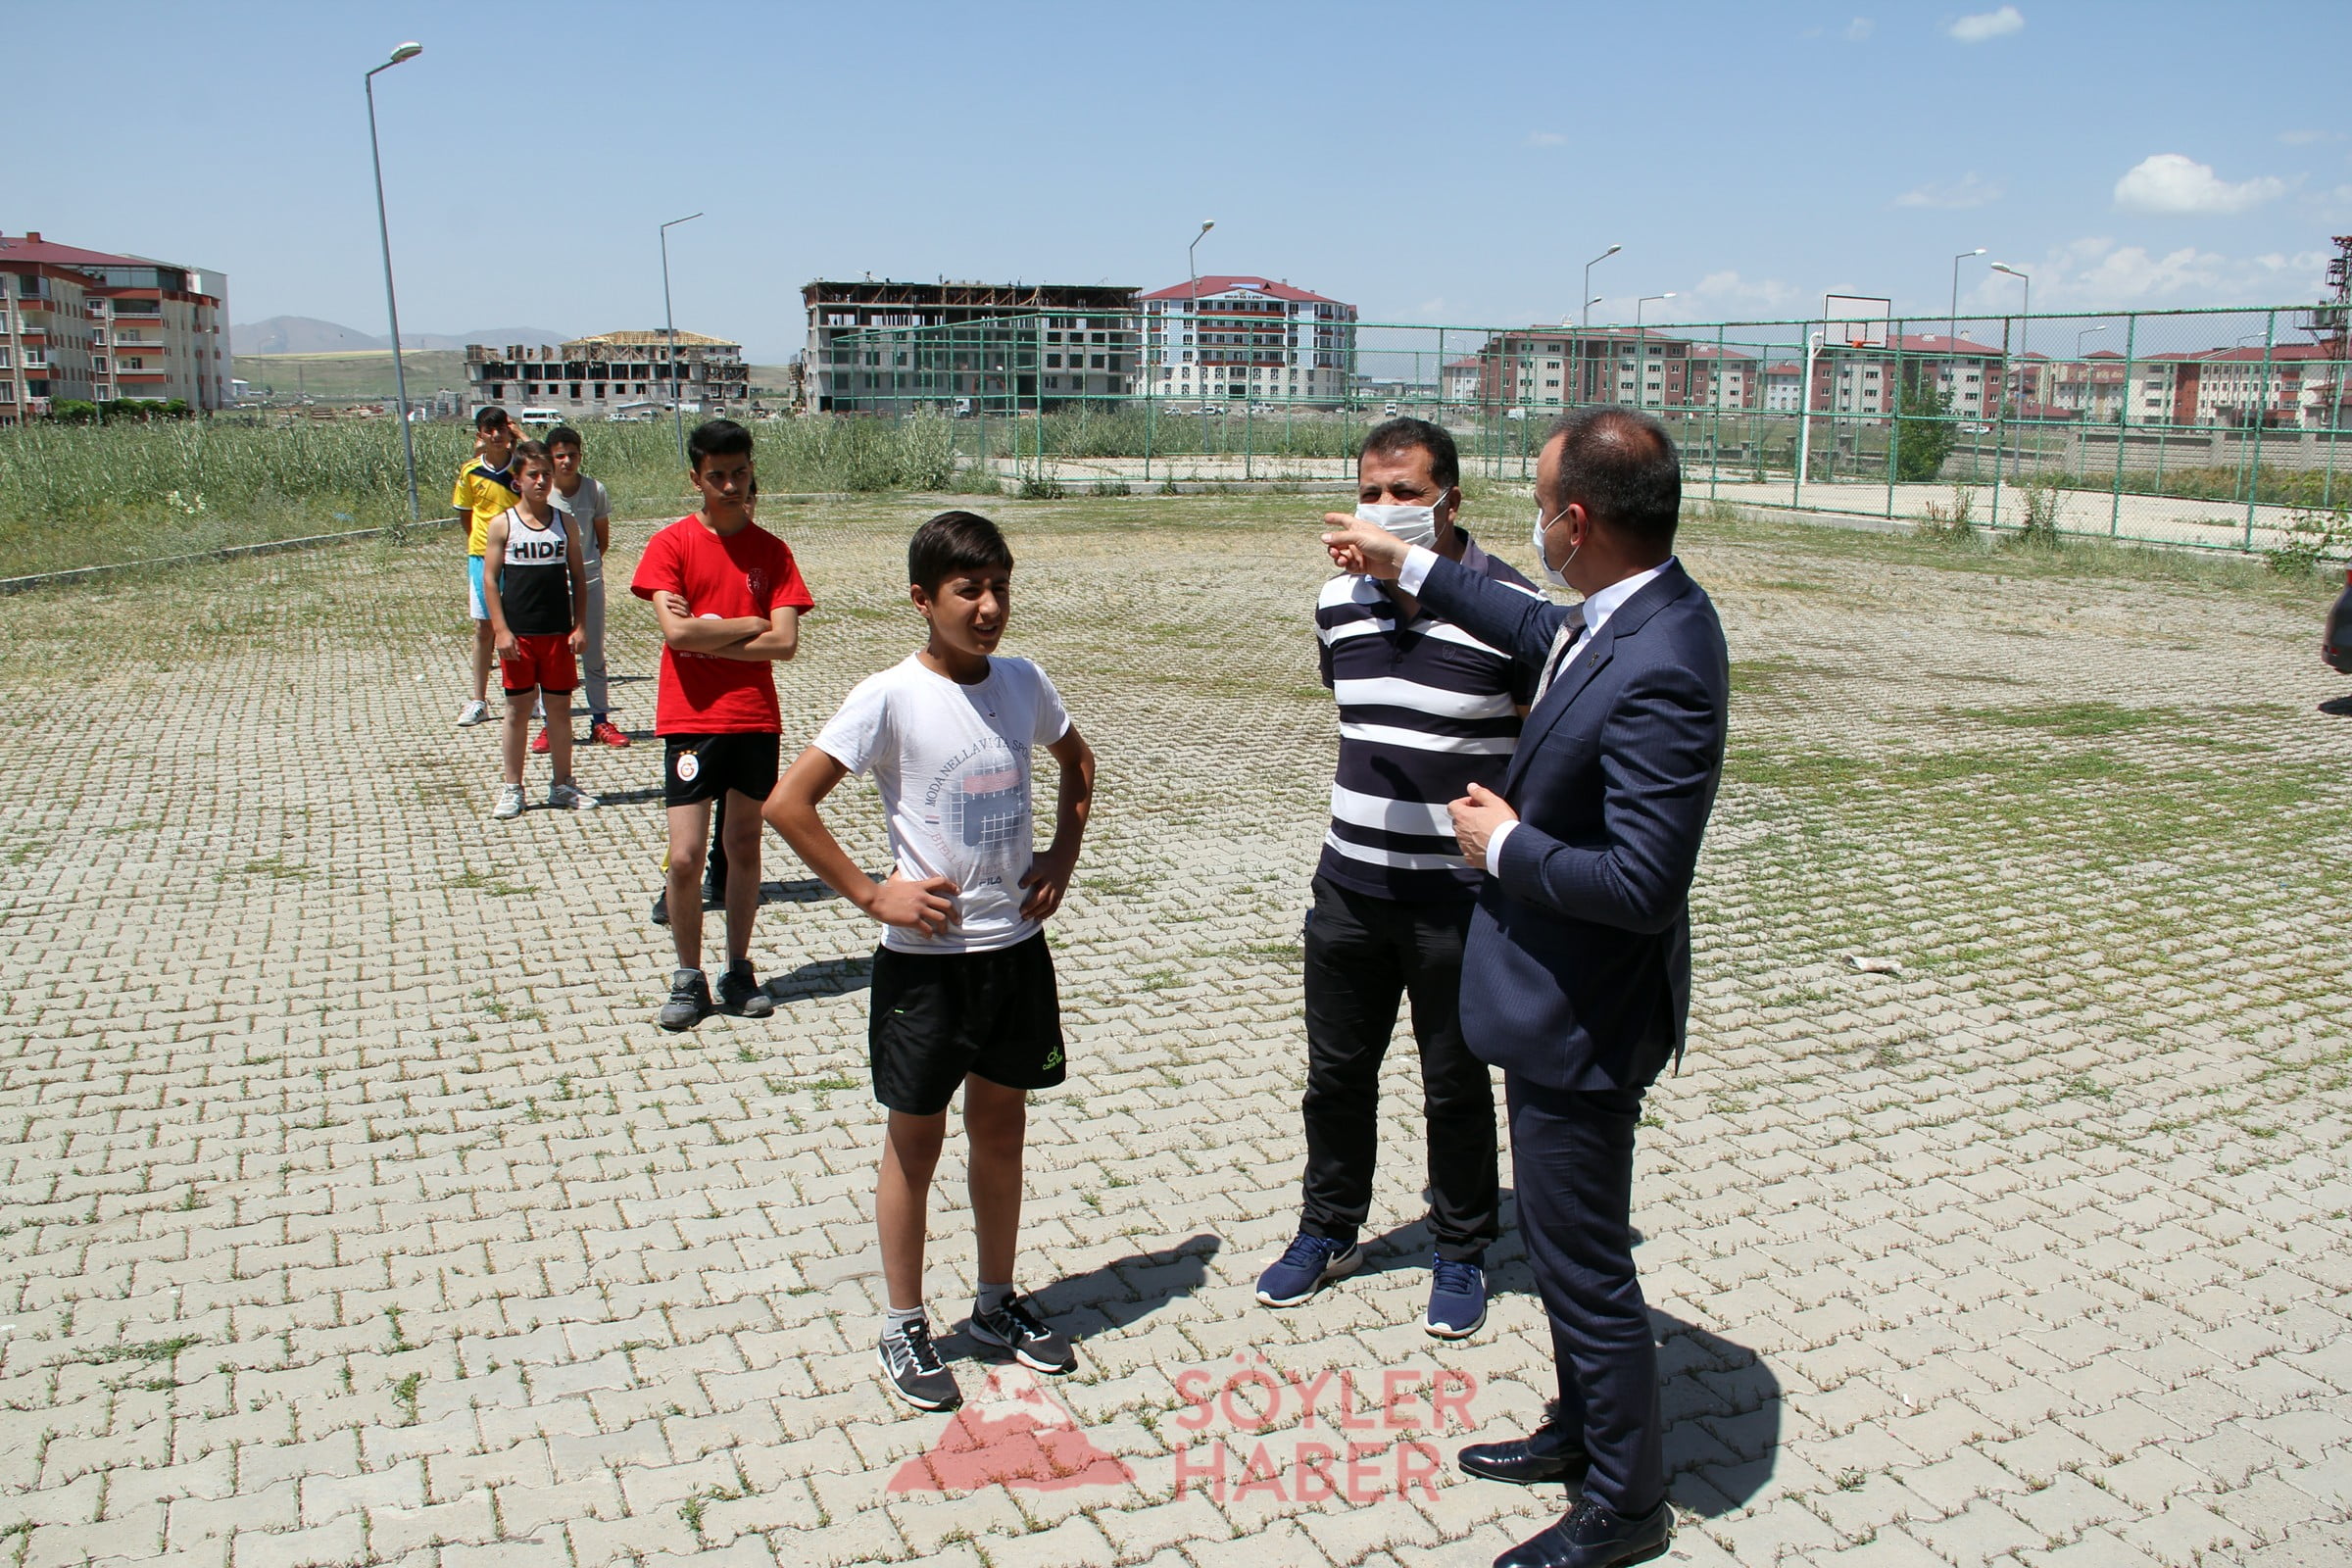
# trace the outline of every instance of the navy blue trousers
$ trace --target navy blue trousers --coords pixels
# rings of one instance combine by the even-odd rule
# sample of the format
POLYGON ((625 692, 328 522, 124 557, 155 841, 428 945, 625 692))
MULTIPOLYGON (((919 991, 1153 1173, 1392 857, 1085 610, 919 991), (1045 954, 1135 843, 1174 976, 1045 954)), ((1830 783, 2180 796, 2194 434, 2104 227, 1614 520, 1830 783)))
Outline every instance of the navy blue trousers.
POLYGON ((1665 1495, 1657 1353, 1634 1260, 1630 1205, 1635 1139, 1642 1090, 1560 1091, 1506 1072, 1505 1085, 1519 1223, 1551 1328, 1563 1429, 1580 1440, 1591 1460, 1584 1494, 1624 1516, 1643 1515, 1665 1495))

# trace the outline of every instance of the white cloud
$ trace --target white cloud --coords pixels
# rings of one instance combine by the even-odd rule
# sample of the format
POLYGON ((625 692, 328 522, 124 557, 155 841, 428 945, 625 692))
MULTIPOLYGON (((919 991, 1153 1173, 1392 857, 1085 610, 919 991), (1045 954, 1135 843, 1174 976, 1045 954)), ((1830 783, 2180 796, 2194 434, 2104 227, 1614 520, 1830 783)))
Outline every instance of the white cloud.
POLYGON ((2280 143, 2291 146, 2309 145, 2326 140, 2340 139, 2340 133, 2312 128, 2297 128, 2280 132, 2277 138, 2280 143))
POLYGON ((1948 36, 1962 43, 1976 44, 2021 30, 2025 24, 2025 18, 2015 5, 2003 5, 1994 11, 1964 16, 1951 23, 1946 30, 1948 36))
POLYGON ((1843 35, 1848 42, 1861 42, 1870 38, 1875 30, 1875 22, 1869 18, 1856 17, 1849 22, 1843 35))
POLYGON ((1532 148, 1545 148, 1566 145, 1567 137, 1561 133, 1546 131, 1535 131, 1528 135, 1525 145, 1532 148))
MULTIPOLYGON (((2033 301, 2035 312, 2281 303, 2316 296, 2328 255, 2318 250, 2233 257, 2186 246, 2160 253, 2138 246, 2118 246, 2111 237, 2097 236, 2076 240, 2049 253, 2040 262, 2020 264, 2033 277, 2033 301)), ((1969 308, 1989 312, 2015 312, 2021 301, 2021 288, 2012 278, 1988 273, 1965 297, 1969 308)))
POLYGON ((2237 214, 2276 199, 2286 191, 2283 181, 2268 175, 2233 183, 2219 178, 2213 169, 2177 152, 2152 155, 2126 172, 2114 187, 2114 203, 2119 210, 2166 216, 2209 216, 2237 214))
POLYGON ((1999 199, 2003 193, 2003 186, 1995 181, 1987 181, 1971 171, 1957 181, 1929 182, 1895 197, 1897 207, 1953 210, 1966 210, 1985 206, 1999 199))

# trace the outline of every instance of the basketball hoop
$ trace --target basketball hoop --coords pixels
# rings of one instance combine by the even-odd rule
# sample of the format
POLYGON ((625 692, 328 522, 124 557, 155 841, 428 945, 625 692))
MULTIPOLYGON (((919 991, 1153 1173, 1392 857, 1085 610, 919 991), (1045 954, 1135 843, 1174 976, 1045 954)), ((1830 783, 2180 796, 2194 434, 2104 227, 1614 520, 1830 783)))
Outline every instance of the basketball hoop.
POLYGON ((1824 323, 1824 341, 1853 350, 1883 348, 1887 346, 1891 315, 1890 299, 1832 294, 1825 297, 1824 323))

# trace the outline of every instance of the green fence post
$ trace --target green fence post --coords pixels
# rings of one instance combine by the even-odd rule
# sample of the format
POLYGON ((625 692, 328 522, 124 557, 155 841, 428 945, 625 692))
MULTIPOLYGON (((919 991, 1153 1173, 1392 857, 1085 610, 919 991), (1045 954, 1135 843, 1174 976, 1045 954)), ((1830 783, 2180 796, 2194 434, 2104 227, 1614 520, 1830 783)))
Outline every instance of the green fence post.
POLYGON ((1897 320, 1890 323, 1891 352, 1889 367, 1895 373, 1882 395, 1893 399, 1887 427, 1888 435, 1886 457, 1886 494, 1885 516, 1891 521, 1895 514, 1895 481, 1899 454, 1900 424, 1904 400, 1903 387, 1903 322, 1897 320))
POLYGON ((2013 362, 2010 351, 2012 318, 2003 317, 2003 333, 1993 427, 1994 443, 1993 482, 1987 521, 1988 529, 1998 530, 2003 470, 2006 466, 2004 448, 2009 422, 2007 417, 2009 406, 2007 391, 2009 369, 2013 362))
POLYGON ((2271 392, 2270 386, 2277 320, 2277 312, 2266 313, 2264 354, 2256 390, 2254 435, 2251 447, 2251 469, 2242 549, 2252 551, 2256 511, 2260 498, 2262 475, 2261 460, 2264 430, 2267 424, 2271 392))
POLYGON ((2114 480, 2111 495, 2111 539, 2120 536, 2120 507, 2124 484, 2126 440, 2130 429, 2132 389, 2133 385, 2137 312, 2127 317, 2127 345, 2124 380, 2115 430, 2116 456, 2114 480))

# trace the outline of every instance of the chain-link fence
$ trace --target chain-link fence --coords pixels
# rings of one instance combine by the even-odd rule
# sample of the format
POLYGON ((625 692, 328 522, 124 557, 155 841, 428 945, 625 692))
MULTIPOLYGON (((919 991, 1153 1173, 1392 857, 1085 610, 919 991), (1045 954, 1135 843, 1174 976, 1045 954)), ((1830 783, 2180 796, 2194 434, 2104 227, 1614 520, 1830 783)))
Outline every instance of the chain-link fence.
POLYGON ((1618 402, 1657 413, 1683 447, 1686 499, 1909 520, 1932 526, 2016 528, 2243 550, 2343 536, 2332 517, 2352 500, 2352 429, 2343 322, 2323 307, 2180 312, 1505 328, 1351 323, 1319 354, 1276 324, 1231 343, 1194 342, 1178 320, 1043 316, 843 333, 828 346, 835 415, 945 420, 959 461, 988 474, 1053 491, 1111 490, 1263 481, 1348 482, 1355 447, 1370 424, 1400 414, 1432 419, 1454 432, 1467 471, 1499 481, 1530 481, 1548 420, 1565 409, 1618 402))

